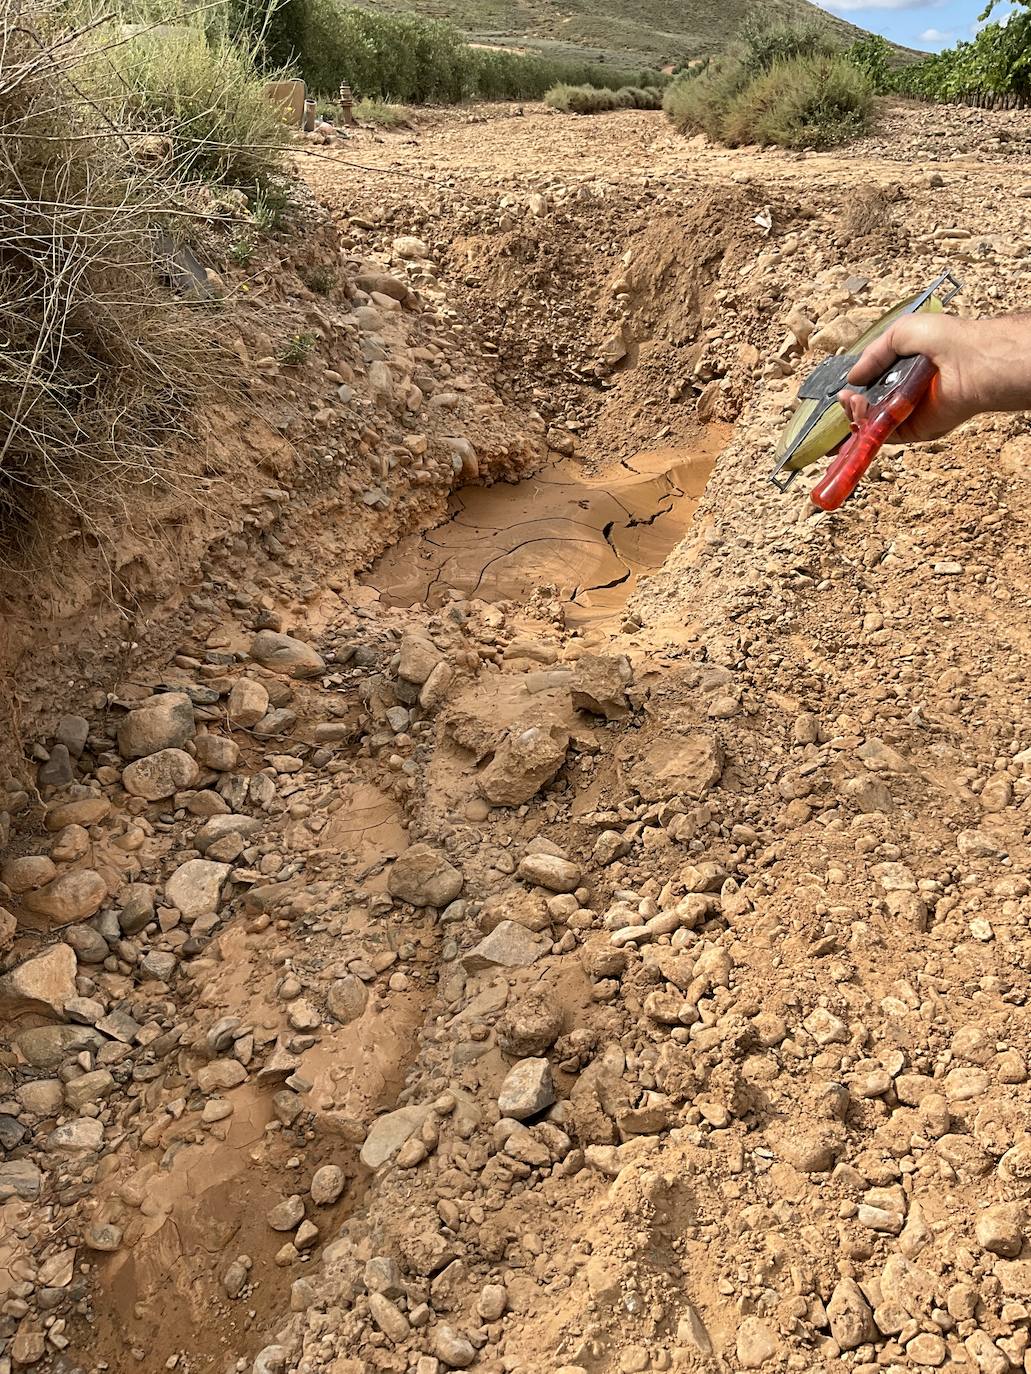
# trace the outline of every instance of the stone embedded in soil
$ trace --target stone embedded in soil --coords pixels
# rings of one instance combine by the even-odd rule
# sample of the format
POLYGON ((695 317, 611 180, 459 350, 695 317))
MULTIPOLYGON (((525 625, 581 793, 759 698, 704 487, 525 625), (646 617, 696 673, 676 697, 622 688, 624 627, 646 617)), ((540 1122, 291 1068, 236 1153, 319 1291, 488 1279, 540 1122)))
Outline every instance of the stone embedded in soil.
POLYGON ((72 825, 83 827, 94 825, 107 817, 111 811, 111 802, 105 797, 94 796, 81 798, 71 801, 59 802, 48 808, 45 819, 45 828, 52 833, 59 832, 72 825))
POLYGON ((102 1042, 101 1036, 93 1027, 65 1025, 46 1025, 17 1031, 11 1038, 27 1062, 32 1067, 45 1070, 57 1070, 72 1056, 84 1050, 95 1050, 102 1042))
POLYGON ((300 640, 288 635, 269 630, 263 630, 256 635, 250 646, 250 654, 253 659, 264 666, 296 678, 308 678, 316 676, 325 671, 325 661, 311 646, 300 640))
POLYGON ((313 1175, 310 1187, 310 1195, 314 1204, 318 1206, 329 1206, 336 1202, 343 1192, 346 1182, 346 1177, 342 1169, 335 1165, 326 1165, 319 1168, 313 1175))
POLYGON ((470 1341, 449 1325, 442 1323, 435 1328, 433 1342, 433 1349, 437 1357, 449 1368, 467 1368, 476 1359, 476 1350, 470 1341))
POLYGON ((90 869, 83 869, 63 873, 46 885, 28 894, 25 899, 25 904, 30 911, 47 917, 56 924, 84 920, 96 913, 107 898, 107 885, 99 873, 90 869))
POLYGON ((89 1225, 85 1228, 83 1235, 84 1243, 89 1250, 101 1253, 112 1253, 118 1250, 122 1244, 123 1233, 122 1229, 112 1223, 97 1222, 89 1225))
POLYGON ((851 1350, 877 1339, 878 1334, 871 1309, 862 1291, 854 1280, 842 1277, 835 1287, 827 1306, 827 1314, 833 1338, 843 1350, 851 1350))
POLYGON ((759 1318, 749 1315, 743 1319, 738 1329, 736 1345, 737 1360, 743 1369, 757 1369, 777 1356, 780 1350, 780 1343, 773 1329, 759 1318))
POLYGON ((508 1007, 497 1024, 498 1044, 504 1054, 519 1058, 539 1056, 552 1046, 561 1032, 563 1021, 562 1003, 551 989, 532 991, 508 1007))
POLYGON ((231 865, 227 863, 217 863, 200 859, 191 859, 180 865, 165 884, 165 897, 167 902, 178 909, 187 921, 209 913, 217 912, 222 889, 231 870, 231 865))
POLYGON ((254 834, 262 828, 262 821, 253 817, 233 814, 212 816, 200 827, 193 839, 193 846, 202 854, 206 854, 209 848, 228 836, 237 836, 243 839, 254 834))
POLYGON ((104 1127, 100 1121, 89 1117, 80 1117, 56 1128, 47 1138, 47 1149, 58 1153, 69 1154, 94 1153, 100 1150, 104 1136, 104 1127))
POLYGON ((569 741, 568 733, 557 726, 546 728, 532 726, 514 735, 507 736, 497 748, 493 758, 479 776, 478 785, 484 797, 494 805, 518 806, 528 802, 540 789, 554 778, 565 762, 569 741))
POLYGON ((1027 1221, 1027 1217, 1024 1207, 1016 1203, 994 1203, 979 1215, 976 1222, 975 1233, 978 1244, 990 1252, 1005 1258, 1014 1258, 1019 1255, 1023 1246, 1027 1221))
POLYGON ((14 1159, 0 1163, 0 1202, 15 1197, 30 1201, 38 1198, 44 1177, 38 1165, 27 1159, 14 1159))
POLYGON ((465 882, 461 871, 456 868, 438 851, 425 843, 412 846, 399 857, 390 871, 387 886, 391 895, 415 907, 445 907, 458 896, 465 882))
POLYGON ((583 654, 577 660, 572 671, 570 686, 573 706, 609 720, 623 719, 628 713, 629 707, 627 688, 633 680, 631 665, 626 655, 583 654))
POLYGON ((518 968, 530 966, 549 949, 550 945, 538 939, 526 927, 511 921, 503 921, 481 941, 462 956, 462 964, 467 972, 472 973, 495 967, 506 968, 518 968))
POLYGON ((120 909, 118 915, 119 927, 124 935, 136 935, 155 919, 155 898, 153 886, 143 883, 135 883, 129 885, 120 895, 120 909))
POLYGON ((220 772, 227 772, 236 767, 240 757, 240 750, 236 742, 223 736, 208 733, 196 736, 194 742, 197 761, 204 767, 220 772))
POLYGON ((268 1213, 266 1218, 269 1225, 272 1229, 281 1232, 293 1231, 304 1218, 304 1205, 303 1198, 298 1195, 291 1195, 272 1208, 268 1213))
POLYGON ((69 751, 65 745, 58 743, 51 749, 49 758, 40 764, 37 771, 37 784, 40 789, 51 787, 62 787, 74 781, 75 771, 69 751))
POLYGON ((68 944, 57 943, 15 967, 0 979, 0 1014, 10 1016, 26 1012, 49 1012, 59 1017, 64 1015, 66 1004, 76 993, 75 983, 77 963, 74 951, 68 944))
POLYGON ((361 1162, 369 1169, 375 1169, 392 1157, 415 1132, 420 1130, 431 1113, 430 1105, 421 1105, 400 1108, 377 1118, 369 1129, 360 1153, 361 1162))
POLYGON ((158 751, 127 765, 122 774, 122 785, 129 794, 150 801, 156 801, 172 796, 178 791, 192 787, 198 779, 200 770, 195 759, 183 750, 170 748, 158 751))
POLYGON ((58 742, 63 744, 73 758, 78 759, 82 754, 89 736, 89 723, 84 717, 76 715, 65 715, 59 722, 54 736, 58 742))
POLYGON ((498 1108, 502 1115, 521 1121, 544 1110, 556 1100, 550 1064, 545 1058, 528 1058, 514 1065, 505 1078, 498 1097, 498 1108))
POLYGON ((429 678, 434 669, 442 660, 445 655, 429 640, 411 633, 406 633, 402 639, 400 649, 399 677, 406 681, 421 687, 429 678))
POLYGON ((196 1075, 198 1086, 203 1093, 211 1093, 228 1090, 246 1081, 247 1073, 245 1066, 235 1059, 223 1059, 215 1060, 199 1068, 196 1075))
POLYGON ((118 728, 118 748, 123 758, 132 760, 144 757, 165 749, 180 749, 194 735, 195 721, 192 701, 186 693, 172 692, 158 695, 143 705, 129 712, 118 728))
POLYGON ((517 869, 518 876, 526 880, 555 893, 572 893, 582 882, 582 871, 578 866, 570 861, 552 854, 537 853, 526 855, 520 862, 517 869))
POLYGON ((257 724, 268 713, 270 702, 269 693, 264 685, 252 678, 241 677, 234 684, 227 699, 227 709, 230 721, 233 725, 248 728, 257 724))
POLYGON ((348 975, 331 983, 326 995, 326 1004, 329 1011, 341 1024, 347 1024, 360 1018, 364 1013, 368 999, 368 990, 365 984, 353 974, 348 975))
POLYGON ((401 1345, 408 1337, 411 1330, 409 1321, 384 1294, 373 1292, 367 1298, 370 1314, 376 1326, 394 1345, 401 1345))
POLYGON ((630 772, 630 780, 644 801, 662 801, 680 795, 699 800, 719 782, 724 766, 723 752, 716 738, 703 730, 668 735, 650 746, 641 760, 630 772))

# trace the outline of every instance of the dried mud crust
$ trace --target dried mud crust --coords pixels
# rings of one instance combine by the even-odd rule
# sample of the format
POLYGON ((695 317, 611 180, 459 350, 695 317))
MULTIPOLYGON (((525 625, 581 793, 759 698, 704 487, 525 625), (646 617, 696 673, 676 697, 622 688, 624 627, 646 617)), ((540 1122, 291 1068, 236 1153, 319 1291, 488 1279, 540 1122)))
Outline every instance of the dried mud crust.
MULTIPOLYGON (((17 816, 6 900, 20 920, 12 964, 46 950, 0 986, 14 1034, 3 1115, 5 1333, 18 1360, 221 1374, 432 1374, 466 1366, 493 1374, 626 1374, 706 1367, 822 1371, 951 1366, 999 1374, 1022 1367, 1028 1340, 1028 955, 1031 708, 1026 704, 1030 441, 1023 419, 982 420, 946 443, 887 452, 853 503, 829 518, 766 483, 771 443, 806 369, 949 258, 967 281, 962 310, 1015 307, 1031 220, 1017 166, 971 162, 929 178, 898 163, 862 216, 836 190, 846 164, 673 145, 659 121, 531 118, 438 124, 418 146, 439 184, 421 194, 321 168, 315 181, 341 221, 345 252, 388 257, 399 234, 422 234, 466 356, 496 397, 537 401, 551 440, 588 463, 696 432, 700 412, 738 418, 685 540, 610 624, 572 628, 553 589, 494 605, 457 596, 438 610, 387 608, 367 592, 302 590, 321 552, 299 496, 294 568, 270 547, 269 604, 236 605, 216 579, 168 655, 135 661, 111 701, 91 709, 74 779, 17 816), (173 759, 136 768, 145 724, 124 722, 155 691, 173 759), (549 273, 495 248, 513 233, 541 242, 543 260, 568 267, 569 323, 549 273), (64 925, 51 882, 89 873, 61 903, 93 891, 97 913, 64 925), (602 157, 593 130, 603 130, 611 184, 568 171, 579 141, 585 163, 602 157), (525 299, 526 356, 497 336, 525 299), (614 322, 638 348, 606 372, 614 322), (578 358, 549 360, 540 343, 552 325, 578 358), (678 400, 647 395, 661 375, 685 381, 678 400), (497 292, 508 305, 482 327, 476 307, 497 292), (468 168, 496 155, 499 190, 468 168), (164 797, 139 796, 156 775, 174 779, 164 797), (676 241, 690 214, 703 242, 676 241), (473 271, 449 254, 471 244, 473 271)), ((412 161, 411 144, 386 141, 375 155, 412 161)), ((969 112, 933 112, 955 134, 969 112)))

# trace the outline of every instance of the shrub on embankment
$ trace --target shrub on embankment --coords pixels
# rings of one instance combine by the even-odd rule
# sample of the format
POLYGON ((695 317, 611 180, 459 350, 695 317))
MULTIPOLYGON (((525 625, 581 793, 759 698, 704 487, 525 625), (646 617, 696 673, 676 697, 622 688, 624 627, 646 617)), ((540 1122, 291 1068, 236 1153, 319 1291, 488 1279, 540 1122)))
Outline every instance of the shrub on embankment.
POLYGON ((869 124, 875 90, 871 76, 844 53, 830 51, 820 35, 760 30, 744 35, 727 57, 681 76, 665 90, 663 106, 670 121, 682 133, 704 132, 711 139, 733 146, 752 143, 775 144, 792 148, 825 148, 842 144, 864 133, 869 124))
POLYGON ((61 511, 85 531, 104 507, 123 518, 136 503, 143 512, 158 488, 187 481, 180 439, 191 427, 201 376, 217 372, 214 332, 207 323, 210 306, 195 299, 192 311, 165 288, 172 255, 192 226, 214 214, 210 187, 241 186, 253 193, 274 175, 284 134, 268 106, 254 98, 263 83, 245 53, 192 31, 161 43, 84 20, 80 29, 69 28, 69 8, 62 0, 23 0, 0 15, 0 431, 0 558, 21 562, 61 511))
POLYGON ((564 113, 591 114, 622 109, 659 110, 662 106, 662 93, 656 88, 623 87, 617 91, 588 86, 574 86, 559 84, 545 92, 544 101, 551 107, 564 113))

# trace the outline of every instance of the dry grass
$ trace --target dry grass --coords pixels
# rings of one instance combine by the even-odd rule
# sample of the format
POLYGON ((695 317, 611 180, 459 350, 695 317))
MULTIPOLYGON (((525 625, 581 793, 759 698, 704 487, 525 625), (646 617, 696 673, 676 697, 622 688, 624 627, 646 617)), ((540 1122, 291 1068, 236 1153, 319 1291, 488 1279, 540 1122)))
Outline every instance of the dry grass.
POLYGON ((211 375, 215 337, 205 315, 167 297, 156 270, 159 244, 191 218, 171 167, 158 149, 157 167, 148 167, 140 152, 154 147, 117 127, 90 89, 88 72, 107 41, 92 26, 62 35, 58 0, 18 0, 0 16, 0 392, 0 557, 9 566, 33 566, 57 516, 90 529, 93 520, 170 483, 189 482, 177 440, 186 432, 200 374, 211 375))

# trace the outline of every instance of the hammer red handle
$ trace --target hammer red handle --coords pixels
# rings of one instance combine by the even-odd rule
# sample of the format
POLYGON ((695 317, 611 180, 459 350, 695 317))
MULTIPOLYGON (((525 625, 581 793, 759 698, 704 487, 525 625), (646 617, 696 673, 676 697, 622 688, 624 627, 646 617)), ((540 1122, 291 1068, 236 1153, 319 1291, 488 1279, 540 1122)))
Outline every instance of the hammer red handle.
POLYGON ((825 511, 837 510, 852 493, 882 446, 911 414, 924 397, 937 374, 937 368, 927 356, 919 355, 905 379, 869 411, 857 430, 844 443, 820 480, 811 491, 812 502, 825 511))

